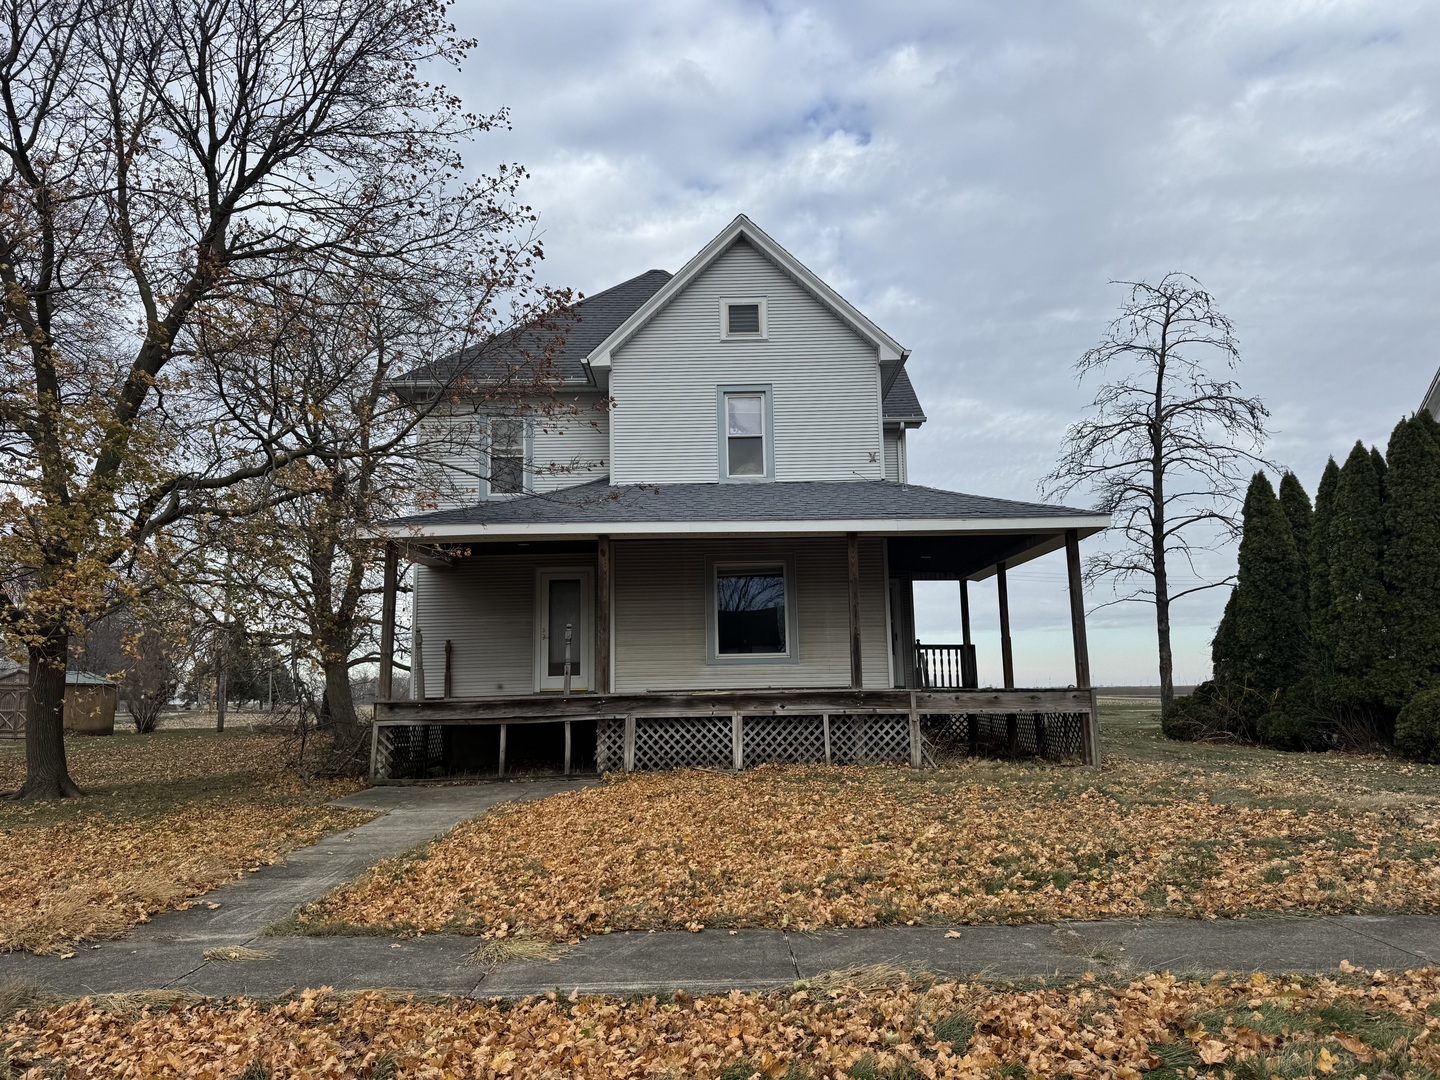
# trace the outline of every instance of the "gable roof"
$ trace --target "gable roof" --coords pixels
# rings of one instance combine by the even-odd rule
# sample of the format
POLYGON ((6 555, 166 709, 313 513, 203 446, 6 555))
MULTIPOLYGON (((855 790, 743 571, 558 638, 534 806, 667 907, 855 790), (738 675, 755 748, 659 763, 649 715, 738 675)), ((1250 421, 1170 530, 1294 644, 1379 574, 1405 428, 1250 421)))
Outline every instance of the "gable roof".
POLYGON ((590 382, 585 357, 672 277, 668 271, 654 268, 570 305, 555 328, 523 327, 454 352, 395 377, 394 383, 447 384, 459 377, 481 378, 507 370, 511 365, 543 352, 550 338, 561 332, 565 337, 554 357, 558 374, 568 382, 590 382))
POLYGON ((744 215, 740 214, 672 277, 588 354, 587 362, 594 367, 608 368, 614 351, 623 345, 686 287, 736 242, 743 239, 809 292, 812 296, 861 337, 875 346, 885 375, 882 385, 888 390, 895 380, 909 352, 858 310, 744 215))

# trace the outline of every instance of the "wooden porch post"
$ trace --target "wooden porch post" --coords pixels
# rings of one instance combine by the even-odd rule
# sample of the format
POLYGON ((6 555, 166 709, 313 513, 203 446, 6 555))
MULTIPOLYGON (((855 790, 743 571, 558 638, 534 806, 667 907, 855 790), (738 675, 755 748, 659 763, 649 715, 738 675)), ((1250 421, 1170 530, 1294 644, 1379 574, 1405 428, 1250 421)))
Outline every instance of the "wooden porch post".
MULTIPOLYGON (((1069 528, 1065 535, 1065 540, 1077 690, 1091 689, 1091 678, 1085 620, 1083 585, 1077 530, 1069 528)), ((1082 734, 1084 764, 1098 766, 1101 759, 1099 722, 1095 693, 1090 693, 1091 705, 1082 734)))
POLYGON ((863 676, 859 606, 859 554, 858 535, 853 532, 847 534, 849 611, 851 678, 851 689, 861 689, 863 685, 863 676))
POLYGON ((393 543, 387 543, 385 547, 380 638, 380 660, 377 684, 377 698, 382 701, 391 699, 393 694, 394 638, 398 568, 398 547, 393 543))
POLYGON ((978 668, 971 630, 970 605, 968 593, 968 581, 962 576, 959 581, 961 608, 962 636, 961 688, 978 688, 978 668))
POLYGON ((1014 681, 1013 658, 1010 628, 1006 563, 1002 561, 996 565, 996 573, 1001 643, 1003 678, 1004 689, 1013 689, 1015 685, 1014 681))
POLYGON ((595 644, 594 670, 594 686, 596 693, 610 694, 611 641, 610 637, 612 590, 611 541, 609 536, 599 536, 597 542, 597 561, 594 640, 595 644))

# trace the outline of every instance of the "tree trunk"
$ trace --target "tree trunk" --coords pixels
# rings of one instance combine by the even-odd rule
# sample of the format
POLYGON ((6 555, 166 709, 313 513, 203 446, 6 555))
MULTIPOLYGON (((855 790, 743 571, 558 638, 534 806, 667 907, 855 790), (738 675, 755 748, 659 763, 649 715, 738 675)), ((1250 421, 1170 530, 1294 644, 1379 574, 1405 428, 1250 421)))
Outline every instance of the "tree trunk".
POLYGON ((27 697, 26 740, 27 778, 22 788, 10 797, 16 799, 53 799, 79 796, 84 794, 69 777, 65 754, 63 716, 65 680, 68 657, 68 635, 62 630, 52 628, 41 641, 29 648, 30 691, 27 697))
POLYGON ((327 658, 324 663, 326 715, 324 719, 330 724, 337 738, 343 738, 353 733, 358 725, 358 717, 351 688, 348 658, 344 656, 332 656, 327 652, 327 658))

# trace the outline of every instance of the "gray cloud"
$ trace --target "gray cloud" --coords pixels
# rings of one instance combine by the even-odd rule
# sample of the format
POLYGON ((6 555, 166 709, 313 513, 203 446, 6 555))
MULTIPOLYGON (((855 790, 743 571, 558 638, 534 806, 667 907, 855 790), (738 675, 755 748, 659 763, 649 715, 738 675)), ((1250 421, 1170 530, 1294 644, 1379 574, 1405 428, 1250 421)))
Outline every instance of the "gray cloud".
MULTIPOLYGON (((1342 455, 1355 438, 1382 443, 1397 417, 1416 406, 1440 358, 1436 196, 1440 157, 1440 8, 1419 3, 1340 2, 1240 3, 664 3, 499 3, 456 10, 458 24, 481 45, 455 84, 472 108, 512 107, 515 131, 482 141, 472 161, 520 160, 533 174, 526 196, 543 214, 550 280, 592 292, 653 266, 675 269, 738 212, 743 210, 912 350, 911 374, 932 419, 911 444, 914 481, 1026 499, 1052 462, 1062 430, 1088 399, 1069 369, 1114 313, 1122 293, 1106 281, 1184 270, 1200 278, 1237 325, 1245 358, 1241 380, 1275 412, 1274 454, 1313 487, 1327 454, 1342 455)), ((1069 647, 1059 562, 1018 570, 1014 589, 1018 664, 1035 681, 1066 678, 1069 647)), ((1092 620, 1098 678, 1115 682, 1153 678, 1152 615, 1137 605, 1099 610, 1092 620)), ((1181 609, 1180 675, 1203 677, 1220 594, 1206 594, 1181 609)), ((953 590, 924 589, 920 615, 927 637, 959 633, 953 590)), ((1221 553, 1206 570, 1224 570, 1234 553, 1221 553)))

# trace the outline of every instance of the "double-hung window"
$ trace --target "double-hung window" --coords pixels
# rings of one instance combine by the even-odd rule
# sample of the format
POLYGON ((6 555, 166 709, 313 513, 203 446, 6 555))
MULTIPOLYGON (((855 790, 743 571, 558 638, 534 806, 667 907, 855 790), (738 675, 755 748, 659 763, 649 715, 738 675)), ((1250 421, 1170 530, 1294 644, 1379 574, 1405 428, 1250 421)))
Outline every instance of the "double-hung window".
POLYGON ((524 490, 526 471, 526 441, 525 420, 514 417, 495 416, 490 418, 488 426, 488 489, 491 496, 522 494, 524 490))
POLYGON ((767 386, 721 387, 719 399, 720 443, 719 450, 721 481, 760 481, 773 479, 773 456, 770 390, 767 386))
POLYGON ((710 579, 710 659, 712 663, 746 663, 795 660, 795 614, 792 590, 793 568, 788 556, 734 562, 709 560, 710 579))

